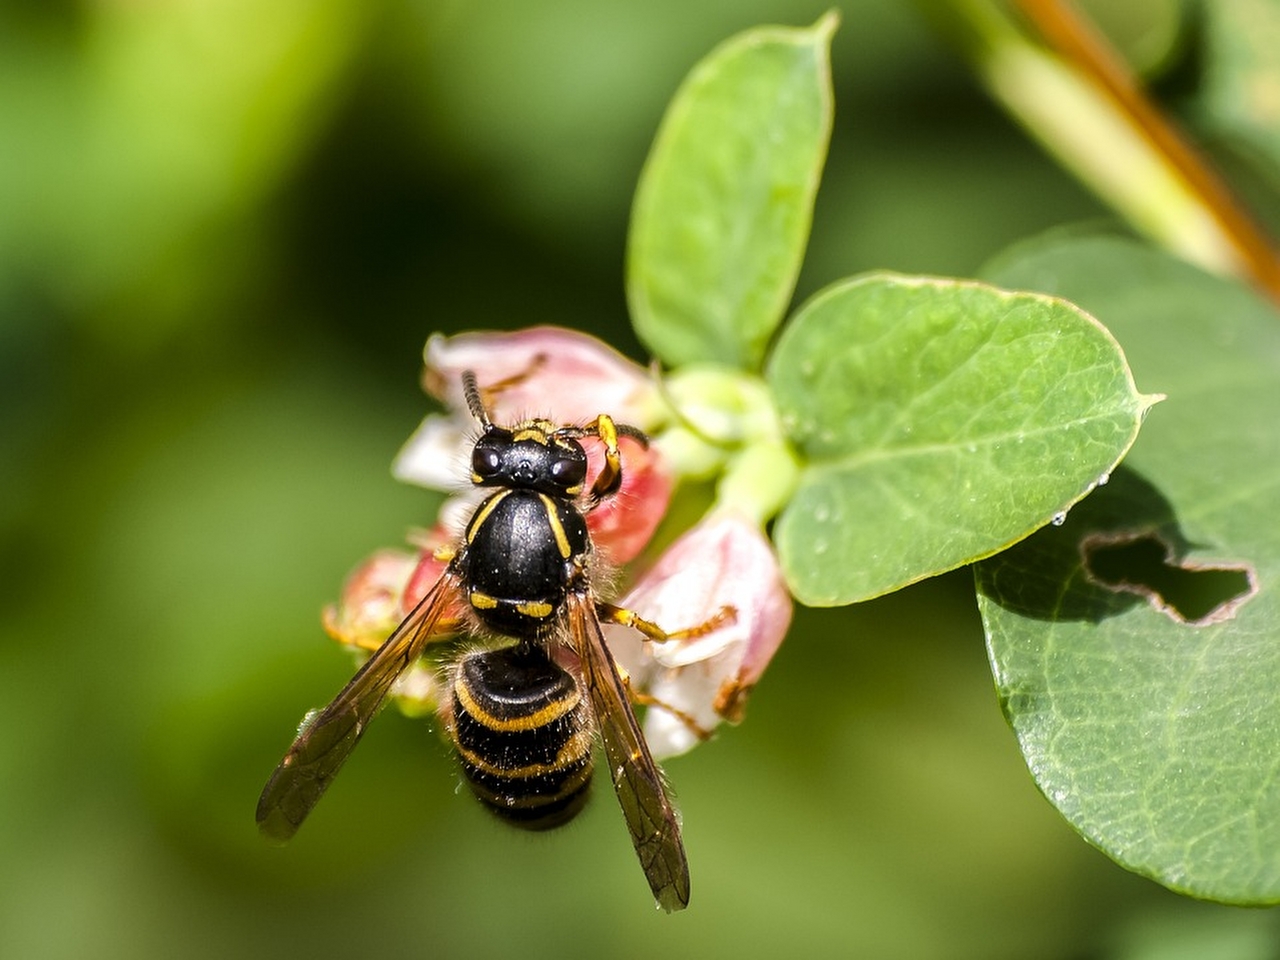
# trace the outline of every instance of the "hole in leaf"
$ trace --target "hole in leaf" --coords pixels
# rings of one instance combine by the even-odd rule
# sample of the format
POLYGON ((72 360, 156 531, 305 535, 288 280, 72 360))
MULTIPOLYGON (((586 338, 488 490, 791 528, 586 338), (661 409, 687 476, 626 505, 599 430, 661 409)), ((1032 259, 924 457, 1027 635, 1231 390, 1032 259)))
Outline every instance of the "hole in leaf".
POLYGON ((1110 589, 1137 594, 1177 621, 1195 625, 1205 625, 1231 618, 1238 607, 1256 591, 1254 571, 1250 566, 1206 566, 1179 561, 1170 543, 1155 533, 1094 535, 1086 538, 1082 545, 1085 569, 1091 581, 1110 589))

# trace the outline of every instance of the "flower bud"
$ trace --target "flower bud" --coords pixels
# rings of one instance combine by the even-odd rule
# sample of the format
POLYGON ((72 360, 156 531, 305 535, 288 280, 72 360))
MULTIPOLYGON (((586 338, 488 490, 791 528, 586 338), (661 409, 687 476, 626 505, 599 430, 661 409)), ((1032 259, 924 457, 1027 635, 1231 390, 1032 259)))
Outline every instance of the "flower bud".
POLYGON ((325 607, 323 618, 325 630, 342 644, 367 651, 376 650, 403 617, 401 598, 419 560, 412 553, 396 550, 381 550, 358 567, 346 580, 338 603, 325 607))
MULTIPOLYGON (((382 645, 404 618, 437 582, 448 563, 436 556, 436 549, 447 542, 443 529, 438 527, 415 538, 421 551, 416 555, 401 551, 383 550, 372 556, 348 578, 338 603, 326 607, 322 616, 326 631, 339 642, 360 652, 362 659, 382 645)), ((412 717, 435 711, 440 701, 442 692, 440 680, 431 666, 418 662, 402 673, 392 687, 392 693, 402 711, 412 717)), ((446 620, 461 617, 462 608, 459 600, 445 614, 446 620)))
POLYGON ((669 631, 695 630, 691 635, 662 642, 642 642, 634 631, 618 626, 606 627, 611 651, 629 673, 633 687, 669 708, 651 707, 645 719, 645 734, 655 757, 672 756, 689 750, 722 720, 741 721, 748 695, 781 642, 791 621, 792 605, 770 543, 754 523, 728 511, 713 514, 676 541, 623 599, 620 604, 669 631), (728 607, 733 616, 704 632, 695 629, 728 607))

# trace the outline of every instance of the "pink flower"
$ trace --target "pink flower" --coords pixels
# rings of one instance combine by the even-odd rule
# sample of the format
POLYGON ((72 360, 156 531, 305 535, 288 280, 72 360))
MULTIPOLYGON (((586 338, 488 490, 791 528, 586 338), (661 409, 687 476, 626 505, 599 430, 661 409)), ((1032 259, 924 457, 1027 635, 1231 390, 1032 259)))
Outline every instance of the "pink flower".
MULTIPOLYGON (((370 652, 377 649, 406 615, 412 610, 443 573, 448 563, 436 557, 436 551, 451 544, 454 539, 443 526, 438 525, 428 531, 416 531, 409 536, 410 544, 418 550, 416 554, 401 550, 380 550, 361 564, 346 580, 338 603, 325 607, 323 621, 327 633, 342 644, 370 652)), ((445 615, 457 619, 463 610, 460 603, 445 615)))
POLYGON ((543 326, 510 333, 468 333, 451 337, 431 336, 425 348, 424 388, 451 409, 466 412, 461 386, 461 373, 469 369, 477 372, 482 387, 510 381, 491 401, 490 414, 495 423, 513 423, 536 415, 560 423, 586 423, 602 412, 646 430, 655 426, 662 416, 662 404, 650 373, 592 336, 562 328, 543 326))
POLYGON ((382 550, 372 556, 350 575, 344 585, 339 603, 327 606, 322 615, 325 629, 332 637, 345 645, 369 651, 377 649, 403 617, 402 600, 406 587, 418 561, 413 554, 399 550, 382 550))
MULTIPOLYGON (((324 627, 331 637, 364 656, 377 649, 443 573, 446 563, 434 557, 435 549, 447 540, 440 528, 415 537, 421 551, 416 555, 403 551, 382 550, 366 560, 346 581, 339 602, 326 607, 323 613, 324 627)), ((437 671, 427 664, 417 663, 398 677, 392 691, 402 711, 411 716, 422 715, 436 710, 443 692, 437 671)), ((461 600, 449 615, 456 618, 462 614, 461 600)))
POLYGON ((644 721, 645 735, 656 758, 686 753, 721 721, 740 722, 748 696, 783 639, 791 619, 792 605, 771 546, 755 523, 727 511, 707 518, 677 540, 619 603, 672 632, 699 625, 725 606, 734 609, 733 619, 697 636, 660 643, 643 642, 634 631, 617 625, 605 628, 614 657, 628 670, 634 688, 679 712, 651 706, 644 721))
MULTIPOLYGON (((452 545, 454 538, 446 525, 439 523, 429 531, 419 531, 410 536, 410 540, 419 550, 417 562, 406 582, 400 598, 399 611, 401 618, 411 612, 445 572, 448 562, 437 555, 437 551, 452 545)), ((449 613, 456 619, 461 616, 462 603, 458 603, 457 608, 449 613)))

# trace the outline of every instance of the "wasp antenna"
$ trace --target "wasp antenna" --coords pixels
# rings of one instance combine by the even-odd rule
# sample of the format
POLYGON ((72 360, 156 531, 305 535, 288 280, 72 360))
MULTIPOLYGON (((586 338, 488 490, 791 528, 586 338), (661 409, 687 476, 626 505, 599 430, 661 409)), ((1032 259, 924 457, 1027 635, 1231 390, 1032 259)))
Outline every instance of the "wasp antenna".
POLYGON ((491 427, 492 423, 482 401, 475 373, 470 370, 464 370, 462 376, 464 394, 469 410, 485 429, 491 427))
POLYGON ((629 424, 617 423, 615 426, 616 433, 621 436, 627 436, 639 442, 646 450, 650 444, 650 438, 644 431, 639 428, 629 424))

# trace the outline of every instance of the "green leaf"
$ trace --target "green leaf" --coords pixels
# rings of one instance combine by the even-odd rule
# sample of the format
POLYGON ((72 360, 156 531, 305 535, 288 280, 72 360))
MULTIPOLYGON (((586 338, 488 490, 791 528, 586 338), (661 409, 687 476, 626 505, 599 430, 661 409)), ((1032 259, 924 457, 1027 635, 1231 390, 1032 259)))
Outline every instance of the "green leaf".
POLYGON ((796 597, 808 605, 836 605, 867 599, 1002 550, 1064 512, 1103 479, 1130 446, 1151 399, 1138 394, 1119 346, 1099 323, 1066 302, 1040 295, 1011 293, 975 283, 880 274, 838 283, 807 302, 781 336, 767 373, 787 432, 805 460, 799 486, 773 531, 785 574, 796 597))
POLYGON ((1123 342, 1137 376, 1170 394, 1111 483, 1076 508, 1062 527, 1044 530, 1012 550, 977 566, 977 579, 993 669, 1002 703, 1038 786, 1079 832, 1122 865, 1196 897, 1243 904, 1280 903, 1280 663, 1278 583, 1280 572, 1280 436, 1274 420, 1280 408, 1280 315, 1246 290, 1127 241, 1092 238, 1030 244, 990 273, 994 280, 1065 295, 1102 318, 1123 342))
POLYGON ((830 134, 832 111, 828 47, 838 19, 830 13, 809 29, 767 27, 750 30, 724 43, 692 70, 669 107, 641 177, 632 215, 627 264, 627 294, 637 334, 654 355, 673 366, 704 360, 756 370, 792 295, 810 229, 813 205, 830 134))

